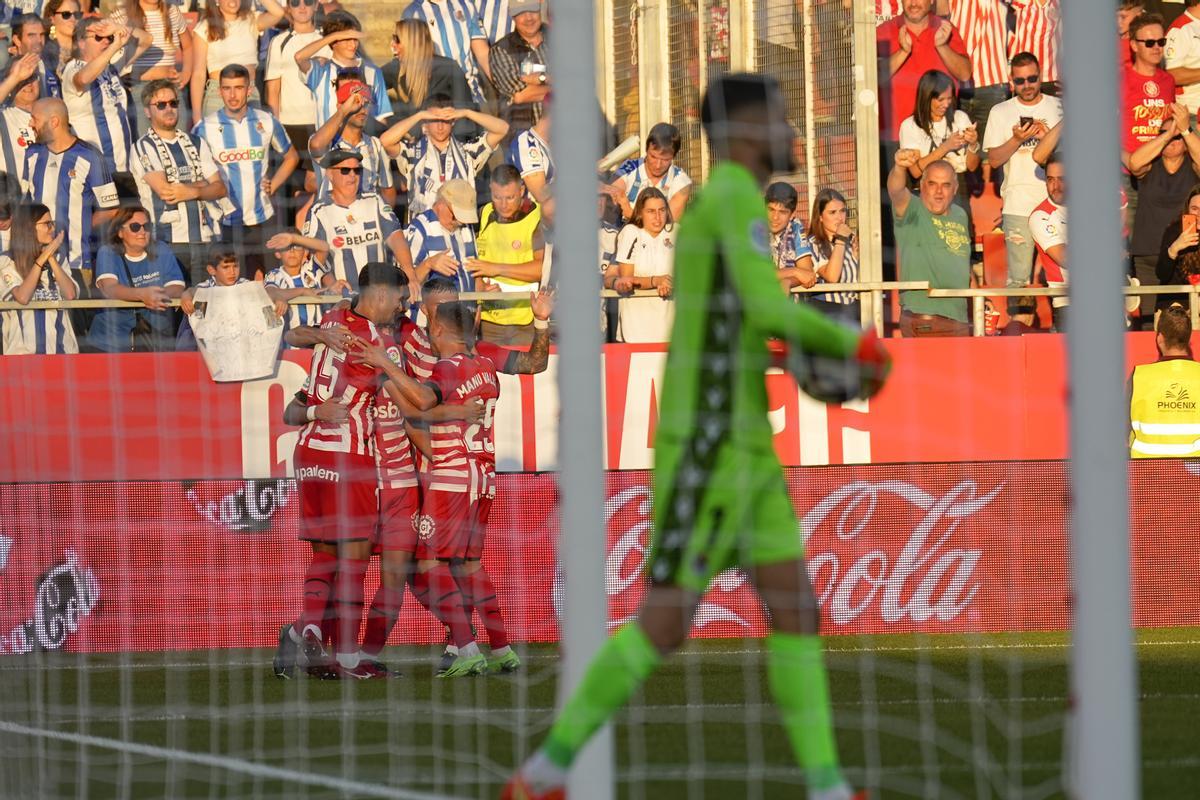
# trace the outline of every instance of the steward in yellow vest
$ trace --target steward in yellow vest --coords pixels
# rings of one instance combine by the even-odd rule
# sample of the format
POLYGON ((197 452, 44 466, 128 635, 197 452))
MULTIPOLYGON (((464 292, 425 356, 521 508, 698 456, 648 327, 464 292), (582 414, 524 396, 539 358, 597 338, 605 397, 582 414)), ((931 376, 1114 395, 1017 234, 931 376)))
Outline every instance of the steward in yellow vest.
POLYGON ((530 292, 538 292, 545 250, 545 238, 541 222, 542 216, 540 207, 527 197, 525 187, 519 172, 510 165, 501 165, 492 172, 491 181, 492 202, 483 207, 476 242, 479 258, 469 263, 467 268, 475 277, 488 279, 499 285, 501 291, 513 297, 523 297, 521 302, 485 303, 481 318, 482 339, 499 344, 523 346, 532 341, 534 320, 529 301, 530 292))
POLYGON ((1136 366, 1130 380, 1130 451, 1133 458, 1174 457, 1200 457, 1200 364, 1193 360, 1189 344, 1191 327, 1188 311, 1176 303, 1163 311, 1158 322, 1156 343, 1161 356, 1155 363, 1136 366))

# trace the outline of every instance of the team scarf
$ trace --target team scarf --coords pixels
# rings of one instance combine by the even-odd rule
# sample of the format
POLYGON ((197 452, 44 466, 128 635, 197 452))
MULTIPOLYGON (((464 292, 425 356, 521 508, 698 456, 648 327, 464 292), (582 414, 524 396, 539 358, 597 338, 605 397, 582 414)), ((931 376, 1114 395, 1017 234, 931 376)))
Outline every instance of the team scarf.
MULTIPOLYGON (((155 129, 151 128, 147 136, 158 153, 168 183, 179 183, 179 170, 167 144, 155 129)), ((177 131, 177 139, 192 174, 198 180, 203 180, 203 174, 200 155, 198 149, 190 136, 185 132, 177 131)), ((199 201, 201 225, 214 233, 218 232, 217 225, 223 214, 222 208, 218 203, 210 201, 199 201)))

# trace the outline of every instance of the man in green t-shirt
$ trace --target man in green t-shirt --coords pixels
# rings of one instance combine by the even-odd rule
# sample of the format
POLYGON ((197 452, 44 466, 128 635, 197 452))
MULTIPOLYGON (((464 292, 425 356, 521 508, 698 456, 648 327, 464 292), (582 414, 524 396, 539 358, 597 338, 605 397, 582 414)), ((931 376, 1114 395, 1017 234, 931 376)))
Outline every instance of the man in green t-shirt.
MULTIPOLYGON (((895 164, 888 177, 887 188, 891 200, 899 255, 899 268, 903 281, 928 281, 931 288, 946 289, 969 288, 971 243, 966 212, 953 202, 958 188, 958 177, 952 165, 940 159, 926 166, 921 178, 919 197, 914 197, 907 187, 909 169, 917 164, 920 155, 918 150, 900 150, 895 156, 895 164)), ((933 298, 922 290, 901 292, 901 334, 907 337, 971 335, 968 320, 968 302, 966 298, 933 298)))
POLYGON ((770 612, 772 631, 767 638, 768 680, 797 760, 804 767, 813 800, 850 800, 852 793, 841 774, 833 734, 827 681, 818 631, 819 609, 803 562, 804 548, 778 459, 767 414, 765 371, 772 364, 766 341, 775 336, 810 355, 857 361, 863 374, 859 395, 871 395, 881 384, 891 362, 877 339, 842 326, 805 305, 791 303, 778 284, 772 259, 762 189, 773 172, 792 172, 793 134, 777 82, 764 76, 739 74, 715 79, 705 96, 700 115, 714 153, 721 160, 680 225, 676 243, 675 318, 662 388, 655 452, 653 534, 648 570, 652 583, 636 621, 624 625, 601 648, 539 750, 521 767, 502 795, 515 800, 562 798, 568 768, 586 742, 685 638, 700 597, 717 573, 732 566, 744 566, 770 612))

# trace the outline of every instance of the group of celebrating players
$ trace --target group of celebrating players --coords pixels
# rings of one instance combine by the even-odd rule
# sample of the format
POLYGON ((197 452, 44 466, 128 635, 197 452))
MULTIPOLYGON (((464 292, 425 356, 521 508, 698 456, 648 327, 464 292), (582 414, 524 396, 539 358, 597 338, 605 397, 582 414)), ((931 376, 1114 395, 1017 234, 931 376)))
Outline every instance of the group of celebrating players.
POLYGON ((371 262, 359 271, 359 295, 324 315, 320 327, 295 328, 287 333, 289 344, 315 348, 305 385, 285 410, 285 423, 303 426, 295 450, 294 464, 300 500, 300 538, 312 544, 299 619, 281 627, 273 668, 277 678, 292 678, 299 667, 318 678, 382 679, 396 674, 378 659, 400 612, 405 588, 447 628, 448 642, 436 674, 448 678, 518 670, 521 661, 510 646, 493 582, 482 564, 483 539, 496 486, 493 420, 500 389, 498 374, 535 374, 547 368, 552 295, 544 291, 531 295, 535 332, 527 351, 508 350, 476 339, 477 307, 460 299, 454 280, 432 273, 421 287, 419 304, 410 306, 411 292, 405 274, 389 264, 371 262), (373 554, 380 556, 380 585, 362 625, 367 567, 373 554), (490 659, 479 650, 471 620, 477 610, 487 633, 490 659))

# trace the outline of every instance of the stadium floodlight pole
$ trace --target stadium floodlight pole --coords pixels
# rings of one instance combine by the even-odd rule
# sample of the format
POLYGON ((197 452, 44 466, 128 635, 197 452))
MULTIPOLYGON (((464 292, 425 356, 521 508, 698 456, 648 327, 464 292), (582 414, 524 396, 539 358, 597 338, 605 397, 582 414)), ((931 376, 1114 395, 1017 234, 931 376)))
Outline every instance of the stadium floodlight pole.
MULTIPOLYGON (((596 216, 597 162, 601 154, 599 108, 596 97, 594 15, 591 3, 569 2, 554 5, 554 35, 550 38, 551 136, 556 171, 553 270, 558 282, 558 383, 561 410, 558 453, 561 526, 559 557, 564 577, 564 609, 559 636, 564 657, 558 687, 560 708, 581 679, 592 656, 607 637, 608 601, 604 583, 605 543, 603 504, 604 477, 601 459, 603 406, 601 396, 601 337, 595 314, 583 312, 596 306, 600 284, 595 262, 599 239, 596 216)), ((612 729, 605 727, 581 753, 570 774, 569 796, 581 800, 611 800, 614 794, 612 729)))
POLYGON ((1112 5, 1101 8, 1079 2, 1064 8, 1062 63, 1065 86, 1065 150, 1071 217, 1086 222, 1086 234, 1071 239, 1071 263, 1086 265, 1086 275, 1072 281, 1068 332, 1070 392, 1071 560, 1074 593, 1071 680, 1075 703, 1075 798, 1139 798, 1139 746, 1135 660, 1131 626, 1127 429, 1129 410, 1124 389, 1125 338, 1123 305, 1119 287, 1124 285, 1118 202, 1118 116, 1112 88, 1117 69, 1111 45, 1116 33, 1112 5))

